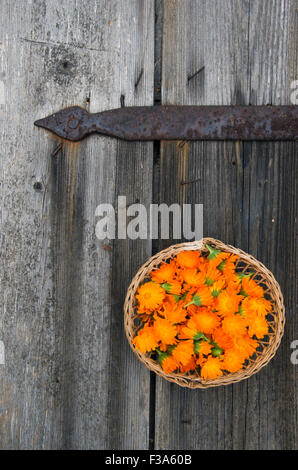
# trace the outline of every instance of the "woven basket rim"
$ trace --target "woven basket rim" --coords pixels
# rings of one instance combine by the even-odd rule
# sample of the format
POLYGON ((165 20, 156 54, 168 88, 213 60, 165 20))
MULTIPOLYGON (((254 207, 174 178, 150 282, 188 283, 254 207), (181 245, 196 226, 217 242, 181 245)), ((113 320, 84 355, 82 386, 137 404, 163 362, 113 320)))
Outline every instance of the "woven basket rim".
POLYGON ((141 362, 145 364, 147 368, 154 372, 168 381, 172 382, 184 387, 205 389, 211 387, 226 385, 239 382, 250 377, 260 371, 263 367, 267 365, 274 356, 279 346, 284 332, 285 318, 285 310, 283 297, 280 287, 272 273, 266 266, 251 255, 231 245, 226 244, 221 241, 208 237, 195 241, 175 244, 157 253, 148 259, 139 269, 132 280, 128 288, 124 304, 124 327, 126 336, 131 348, 141 362), (268 287, 267 292, 270 296, 275 308, 274 324, 275 328, 274 334, 270 335, 269 342, 257 359, 251 363, 248 367, 237 372, 224 375, 214 380, 206 380, 198 376, 193 376, 181 373, 176 373, 166 374, 158 363, 147 355, 135 349, 132 343, 132 339, 134 338, 135 296, 138 287, 143 280, 147 279, 150 272, 162 262, 170 259, 175 256, 181 251, 189 250, 206 251, 206 243, 220 250, 236 254, 239 256, 239 262, 245 262, 246 266, 245 271, 249 267, 255 271, 253 277, 262 276, 262 284, 268 287))

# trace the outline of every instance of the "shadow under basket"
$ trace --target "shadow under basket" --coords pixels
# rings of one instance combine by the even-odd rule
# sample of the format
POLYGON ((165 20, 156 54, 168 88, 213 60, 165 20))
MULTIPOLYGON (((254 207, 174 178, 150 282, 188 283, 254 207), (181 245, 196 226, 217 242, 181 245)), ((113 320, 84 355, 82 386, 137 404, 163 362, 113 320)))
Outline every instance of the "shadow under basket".
POLYGON ((136 355, 149 369, 165 379, 184 387, 205 389, 205 388, 232 384, 248 378, 262 369, 274 356, 280 344, 284 330, 285 318, 285 311, 282 293, 279 285, 270 271, 260 262, 250 255, 241 250, 217 240, 210 238, 203 238, 201 240, 173 245, 151 257, 139 270, 133 279, 128 289, 124 306, 124 322, 125 332, 130 345, 136 355), (206 380, 201 377, 198 372, 180 373, 165 373, 158 362, 153 357, 154 353, 144 354, 135 349, 132 342, 140 323, 136 310, 137 305, 136 294, 140 284, 149 279, 151 271, 158 268, 160 264, 174 258, 179 252, 187 250, 196 250, 203 253, 207 252, 206 243, 216 249, 238 255, 236 272, 249 274, 253 273, 252 278, 264 288, 264 295, 272 304, 272 311, 266 316, 269 326, 269 333, 261 340, 257 340, 260 344, 255 353, 250 359, 246 361, 242 369, 235 373, 226 373, 217 379, 206 380))

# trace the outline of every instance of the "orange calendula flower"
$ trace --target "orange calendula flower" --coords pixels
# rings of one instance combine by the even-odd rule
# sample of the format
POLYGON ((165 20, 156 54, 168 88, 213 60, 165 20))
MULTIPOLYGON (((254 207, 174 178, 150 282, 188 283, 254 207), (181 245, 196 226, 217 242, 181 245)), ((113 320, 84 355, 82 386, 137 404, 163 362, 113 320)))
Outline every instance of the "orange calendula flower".
POLYGON ((180 364, 179 368, 180 372, 184 373, 190 371, 194 370, 196 367, 196 360, 195 356, 192 356, 190 360, 187 364, 184 365, 180 364))
POLYGON ((231 315, 233 316, 228 316, 223 319, 222 324, 222 328, 224 332, 232 337, 237 336, 241 336, 245 334, 246 334, 247 330, 246 329, 246 324, 243 318, 239 315, 231 315))
POLYGON ((209 309, 201 308, 203 309, 199 309, 198 313, 194 315, 190 321, 192 321, 196 328, 198 332, 202 332, 206 334, 209 334, 213 332, 219 325, 220 320, 216 314, 208 310, 209 309))
POLYGON ((263 297, 264 292, 262 287, 255 282, 252 278, 248 276, 242 278, 242 288, 241 293, 245 296, 249 296, 259 298, 259 297, 263 297))
POLYGON ((192 317, 187 323, 186 326, 182 327, 180 332, 179 337, 181 339, 192 339, 197 335, 198 331, 196 324, 193 319, 192 317))
POLYGON ((181 292, 182 287, 180 283, 177 281, 173 280, 168 283, 165 283, 161 284, 161 287, 168 293, 179 296, 181 292))
POLYGON ((227 351, 224 355, 223 366, 225 370, 232 373, 236 372, 242 368, 244 360, 243 359, 237 350, 232 349, 227 351))
POLYGON ((261 339, 266 335, 268 334, 268 324, 265 318, 257 316, 255 319, 249 322, 248 332, 250 336, 255 336, 259 339, 261 339))
POLYGON ((213 285, 215 281, 217 281, 222 277, 222 273, 216 268, 217 267, 211 264, 209 264, 208 268, 205 275, 205 283, 208 287, 209 286, 213 285))
POLYGON ((235 281, 236 270, 236 266, 233 261, 227 260, 223 265, 222 272, 225 278, 226 278, 230 283, 233 278, 235 283, 236 279, 235 281))
POLYGON ((221 329, 223 328, 218 328, 213 331, 212 336, 214 340, 218 345, 220 347, 225 350, 233 348, 234 344, 234 340, 226 333, 221 329))
POLYGON ((253 315, 264 316, 264 317, 271 311, 272 307, 271 302, 264 298, 246 297, 242 302, 241 306, 245 316, 253 315))
POLYGON ((156 308, 161 304, 165 297, 165 291, 157 284, 153 282, 147 282, 141 286, 138 290, 136 297, 139 302, 141 308, 154 310, 156 308))
POLYGON ((212 349, 212 345, 208 342, 203 340, 196 342, 195 347, 195 352, 199 354, 200 355, 208 355, 210 354, 212 349))
POLYGON ((175 360, 185 366, 191 359, 194 353, 194 344, 192 340, 185 340, 187 341, 182 341, 173 349, 172 354, 175 360))
POLYGON ((156 337, 164 343, 171 345, 176 343, 176 338, 175 338, 178 332, 177 328, 173 325, 173 323, 166 319, 156 317, 153 328, 155 333, 156 337))
POLYGON ((178 369, 179 365, 172 355, 167 355, 162 359, 161 364, 162 368, 166 374, 171 373, 178 369))
POLYGON ((149 326, 145 325, 138 333, 138 334, 133 340, 133 344, 135 345, 136 349, 143 353, 149 352, 155 349, 158 345, 158 340, 156 336, 155 332, 152 326, 149 326))
POLYGON ((160 268, 155 270, 151 272, 151 276, 152 280, 158 283, 160 283, 167 282, 172 280, 175 274, 176 267, 175 263, 171 262, 172 263, 165 263, 160 266, 160 268))
POLYGON ((169 310, 165 309, 164 314, 165 316, 171 323, 176 324, 183 322, 186 320, 187 311, 186 310, 181 304, 176 304, 170 309, 169 310))
POLYGON ((231 292, 226 291, 228 290, 223 290, 218 296, 217 298, 216 307, 220 314, 224 316, 231 315, 232 315, 237 312, 238 312, 240 303, 242 299, 242 296, 235 294, 237 293, 231 292))
POLYGON ((219 358, 216 358, 208 357, 207 361, 202 365, 201 372, 201 376, 205 379, 215 379, 218 377, 223 375, 222 369, 223 365, 222 360, 221 362, 219 358))
POLYGON ((213 304, 214 302, 214 298, 211 293, 208 287, 207 286, 203 286, 199 288, 193 296, 192 299, 186 306, 193 304, 197 306, 209 306, 213 304))
POLYGON ((194 268, 199 266, 200 256, 200 254, 196 251, 182 251, 177 255, 176 260, 177 263, 180 267, 185 268, 194 268))
POLYGON ((227 274, 225 271, 224 276, 225 281, 226 279, 227 286, 227 290, 236 294, 240 292, 242 286, 241 281, 241 280, 237 274, 234 271, 227 274))
POLYGON ((225 252, 222 252, 219 250, 214 249, 212 246, 206 244, 206 248, 207 248, 209 252, 208 256, 209 264, 214 266, 216 267, 221 263, 228 258, 229 258, 230 254, 225 252))
POLYGON ((203 273, 199 272, 198 272, 196 268, 187 268, 182 271, 180 275, 184 282, 185 282, 191 286, 199 286, 203 284, 205 278, 203 273))
POLYGON ((258 346, 258 342, 255 340, 249 337, 248 333, 247 335, 235 338, 234 337, 234 341, 235 351, 237 351, 239 356, 243 357, 244 359, 248 359, 255 351, 258 346))
POLYGON ((207 340, 209 339, 204 335, 212 331, 213 331, 213 325, 215 329, 219 322, 219 319, 213 314, 206 311, 206 315, 202 311, 200 319, 198 314, 194 315, 186 324, 186 326, 181 328, 181 332, 179 336, 180 339, 193 339, 197 341, 202 339, 207 340), (202 326, 203 327, 209 331, 203 331, 202 326), (212 318, 209 316, 211 314, 212 318))

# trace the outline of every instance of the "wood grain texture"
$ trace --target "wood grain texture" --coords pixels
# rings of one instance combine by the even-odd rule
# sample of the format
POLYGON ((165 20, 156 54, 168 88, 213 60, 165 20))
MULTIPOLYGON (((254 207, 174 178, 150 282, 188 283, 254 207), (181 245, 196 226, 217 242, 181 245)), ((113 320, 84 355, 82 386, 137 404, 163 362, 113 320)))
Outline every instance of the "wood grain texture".
MULTIPOLYGON (((297 379, 295 369, 290 360, 290 345, 297 333, 297 320, 294 312, 296 299, 295 286, 297 259, 296 244, 297 194, 296 190, 297 168, 297 143, 191 143, 162 142, 159 170, 159 202, 204 203, 204 235, 220 239, 248 251, 266 264, 280 282, 287 306, 287 323, 285 336, 276 357, 265 369, 248 380, 228 387, 204 391, 184 390, 159 378, 156 387, 156 424, 155 445, 157 449, 293 449, 297 447, 297 379), (198 180, 194 183, 180 185, 182 181, 198 180)), ((224 0, 176 1, 164 0, 163 54, 162 59, 162 104, 286 104, 290 103, 291 83, 297 73, 297 0, 277 1, 224 0)), ((171 240, 158 243, 160 248, 172 244, 171 240)))
MULTIPOLYGON (((151 143, 129 143, 93 136, 78 144, 67 143, 33 126, 33 121, 68 105, 78 104, 95 112, 124 105, 150 105, 161 100, 163 104, 289 104, 292 80, 297 80, 297 0, 142 0, 1 0, 0 5, 0 264, 0 339, 5 345, 5 365, 0 365, 0 449, 141 449, 149 447, 149 400, 151 404, 151 436, 155 424, 155 448, 161 449, 297 449, 297 373, 290 361, 290 345, 297 335, 296 303, 297 253, 297 143, 162 142, 160 150, 151 143), (150 392, 149 373, 131 352, 124 336, 122 307, 126 289, 137 269, 151 254, 151 242, 147 240, 99 241, 95 235, 95 210, 99 203, 112 203, 116 208, 118 195, 127 196, 127 203, 204 203, 204 233, 247 250, 266 264, 280 282, 287 308, 286 333, 276 357, 267 367, 247 381, 221 389, 202 391, 185 390, 156 378, 156 394, 150 392), (157 87, 161 76, 162 90, 153 90, 154 73, 157 87)), ((172 244, 171 240, 153 241, 154 251, 172 244)))
POLYGON ((54 155, 60 140, 33 126, 34 120, 69 105, 76 104, 88 107, 92 112, 119 107, 121 94, 127 105, 151 105, 153 100, 154 46, 154 1, 90 0, 81 2, 65 0, 9 1, 0 2, 0 81, 4 83, 5 99, 0 101, 1 179, 1 267, 0 294, 1 302, 0 339, 5 343, 6 365, 0 367, 0 447, 4 449, 59 449, 146 448, 148 444, 149 374, 128 351, 124 338, 122 323, 122 304, 126 287, 135 270, 152 252, 149 241, 139 242, 136 247, 125 241, 108 243, 95 238, 95 208, 100 203, 115 203, 118 194, 127 195, 128 202, 137 197, 146 204, 151 200, 152 160, 152 144, 123 144, 111 139, 93 136, 79 144, 62 143, 62 148, 54 155), (135 84, 142 70, 142 76, 136 89, 135 84))

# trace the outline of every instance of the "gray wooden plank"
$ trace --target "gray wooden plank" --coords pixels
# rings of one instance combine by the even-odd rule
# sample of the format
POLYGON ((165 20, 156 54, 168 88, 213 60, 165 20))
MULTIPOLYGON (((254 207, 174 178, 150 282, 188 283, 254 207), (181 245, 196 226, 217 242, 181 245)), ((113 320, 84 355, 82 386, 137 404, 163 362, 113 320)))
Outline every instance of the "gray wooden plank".
POLYGON ((125 146, 111 139, 93 136, 79 144, 62 143, 62 150, 51 157, 61 140, 33 127, 34 120, 70 104, 81 104, 94 112, 119 106, 122 93, 127 104, 153 104, 153 2, 133 0, 127 1, 90 0, 82 2, 59 0, 24 2, 3 0, 0 5, 0 80, 4 83, 5 102, 0 104, 1 176, 1 303, 0 338, 5 344, 6 364, 0 367, 0 445, 1 449, 106 448, 146 448, 148 443, 149 374, 128 351, 124 338, 122 320, 122 303, 126 287, 136 267, 150 255, 151 245, 146 241, 139 243, 132 262, 123 253, 131 253, 133 247, 124 241, 119 262, 115 255, 121 244, 99 241, 95 236, 95 208, 100 203, 114 203, 118 192, 139 197, 146 204, 151 198, 152 144, 125 146), (121 183, 119 176, 124 170, 125 162, 129 162, 130 178, 121 183), (142 80, 136 90, 134 81, 143 68, 142 80), (117 412, 111 420, 111 410, 117 412))
MULTIPOLYGON (((290 345, 297 335, 297 319, 295 314, 297 302, 297 214, 297 164, 298 148, 296 143, 255 143, 244 145, 243 199, 245 201, 243 215, 248 231, 247 248, 252 254, 263 261, 272 271, 280 283, 285 299, 287 319, 284 338, 278 353, 270 365, 248 383, 247 393, 250 398, 246 404, 246 430, 241 433, 245 448, 278 449, 297 449, 297 371, 290 361, 291 350, 290 345)), ((297 76, 298 67, 297 56, 297 13, 298 1, 251 2, 250 15, 250 100, 255 104, 290 104, 291 83, 297 76)), ((235 445, 240 446, 240 442, 236 440, 235 445)))
MULTIPOLYGON (((259 374, 244 382, 231 386, 203 391, 184 390, 157 377, 156 392, 156 427, 155 444, 157 449, 265 449, 296 448, 297 392, 294 369, 290 361, 289 343, 294 339, 296 321, 293 314, 296 257, 293 250, 296 211, 295 198, 295 167, 294 158, 297 154, 297 144, 187 143, 182 147, 177 143, 163 142, 161 146, 159 202, 204 203, 204 235, 221 239, 249 251, 267 264, 281 283, 288 309, 287 332, 281 348, 273 362, 259 374), (286 257, 281 259, 285 240, 288 244, 287 252, 293 254, 288 268, 291 280, 284 272, 286 257), (191 181, 197 179, 196 183, 181 186, 181 181, 191 181)), ((163 56, 162 61, 162 103, 171 104, 247 104, 251 101, 255 104, 288 104, 290 97, 290 82, 297 70, 294 30, 296 1, 191 1, 177 2, 165 0, 164 6, 163 56), (190 80, 186 79, 204 66, 203 70, 190 80)), ((159 248, 172 244, 171 240, 160 243, 159 248)))

